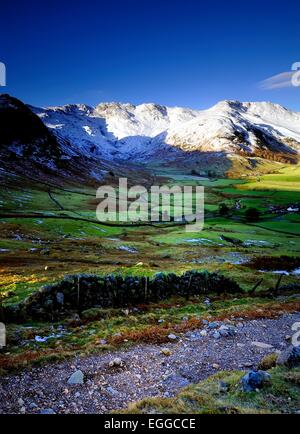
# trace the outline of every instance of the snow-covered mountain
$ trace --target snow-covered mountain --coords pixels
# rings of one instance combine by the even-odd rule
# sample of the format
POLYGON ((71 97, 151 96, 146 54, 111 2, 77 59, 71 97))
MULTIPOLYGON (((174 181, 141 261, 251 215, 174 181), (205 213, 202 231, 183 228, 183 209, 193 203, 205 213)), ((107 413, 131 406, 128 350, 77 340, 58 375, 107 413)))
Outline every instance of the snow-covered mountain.
POLYGON ((108 159, 114 158, 137 161, 149 160, 149 158, 160 158, 173 159, 188 152, 225 153, 229 155, 242 153, 251 155, 265 151, 275 153, 296 155, 300 153, 300 113, 290 111, 278 105, 266 102, 246 103, 235 101, 222 101, 207 110, 194 110, 177 107, 172 108, 155 104, 144 104, 138 105, 114 103, 102 103, 94 108, 84 105, 68 105, 60 107, 38 108, 30 107, 59 140, 64 139, 63 151, 69 156, 78 155, 101 156, 108 159))
POLYGON ((246 103, 235 101, 222 101, 207 110, 193 110, 186 108, 161 106, 156 104, 144 104, 138 105, 115 103, 103 103, 93 107, 81 104, 57 107, 39 108, 26 105, 17 99, 5 94, 0 95, 0 162, 23 165, 28 162, 50 168, 60 168, 70 174, 79 173, 97 179, 115 167, 127 170, 131 163, 145 163, 152 162, 169 165, 178 165, 204 173, 211 172, 222 175, 235 176, 245 172, 256 174, 272 170, 273 162, 294 163, 300 160, 300 113, 290 111, 278 105, 266 102, 246 103))
POLYGON ((59 139, 67 140, 71 145, 63 150, 70 156, 83 154, 93 156, 101 156, 108 159, 113 157, 123 159, 143 160, 150 155, 154 155, 156 150, 163 145, 163 136, 169 128, 184 124, 198 115, 196 111, 179 108, 170 108, 153 104, 144 104, 136 106, 130 104, 110 103, 102 103, 94 108, 84 105, 67 105, 60 107, 51 107, 43 109, 34 107, 29 107, 59 139))

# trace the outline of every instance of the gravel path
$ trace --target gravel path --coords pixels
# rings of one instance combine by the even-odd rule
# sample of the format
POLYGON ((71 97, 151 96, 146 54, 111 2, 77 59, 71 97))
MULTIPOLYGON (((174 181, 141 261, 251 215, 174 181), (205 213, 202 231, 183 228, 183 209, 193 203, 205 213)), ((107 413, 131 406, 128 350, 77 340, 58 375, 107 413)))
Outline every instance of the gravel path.
POLYGON ((264 355, 276 350, 282 350, 289 345, 287 337, 292 335, 291 326, 295 321, 300 321, 300 313, 286 315, 274 320, 236 321, 236 332, 234 336, 215 338, 213 335, 217 329, 206 326, 207 336, 201 336, 200 330, 187 333, 166 345, 137 345, 126 351, 120 351, 70 359, 66 361, 24 371, 17 375, 0 377, 0 413, 39 413, 48 408, 57 413, 106 413, 111 410, 126 407, 129 402, 152 396, 172 396, 182 387, 199 381, 220 370, 247 369, 254 368, 264 355), (84 384, 68 385, 68 378, 77 370, 84 372, 84 384), (122 359, 122 366, 109 366, 110 362, 117 358, 122 359), (254 342, 272 345, 272 347, 264 348, 254 342), (163 354, 161 349, 169 350, 170 355, 163 354))

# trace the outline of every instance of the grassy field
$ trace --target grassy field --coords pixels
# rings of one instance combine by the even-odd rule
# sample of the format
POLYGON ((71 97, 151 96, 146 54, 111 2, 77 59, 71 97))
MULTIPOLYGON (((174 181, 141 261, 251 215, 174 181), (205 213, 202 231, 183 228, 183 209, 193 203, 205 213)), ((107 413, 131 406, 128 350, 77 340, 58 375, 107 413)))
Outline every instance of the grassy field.
POLYGON ((174 224, 149 226, 109 226, 100 224, 96 220, 95 190, 90 187, 75 186, 51 187, 20 179, 9 180, 1 191, 0 202, 0 293, 3 305, 16 304, 45 284, 58 281, 68 274, 85 273, 105 274, 110 273, 134 274, 151 276, 160 271, 180 273, 193 269, 218 272, 234 279, 247 291, 262 278, 257 298, 253 300, 245 295, 236 301, 232 298, 215 300, 213 311, 206 311, 201 300, 168 300, 160 306, 156 305, 141 308, 139 313, 127 316, 120 311, 107 311, 101 320, 91 320, 77 328, 66 320, 67 334, 40 344, 34 341, 34 335, 48 335, 58 324, 40 324, 8 325, 9 338, 8 355, 0 354, 2 368, 23 366, 31 362, 45 361, 74 354, 106 350, 116 345, 127 345, 139 341, 159 342, 166 338, 167 333, 173 330, 181 331, 181 316, 188 316, 190 328, 197 327, 201 318, 222 316, 232 314, 232 310, 246 316, 263 304, 264 315, 273 310, 282 312, 295 307, 295 303, 276 302, 260 298, 260 291, 275 287, 279 272, 285 272, 281 285, 300 283, 300 275, 289 268, 289 258, 300 258, 300 214, 293 212, 271 213, 270 206, 286 207, 300 202, 300 167, 289 167, 276 174, 262 176, 259 180, 206 179, 175 171, 157 174, 167 185, 203 185, 205 189, 205 223, 203 231, 190 233, 185 231, 185 227, 174 224), (245 211, 252 206, 261 212, 259 221, 251 222, 245 220, 245 211), (219 209, 220 204, 226 204, 229 210, 228 214, 220 216, 219 209), (27 342, 25 346, 19 347, 16 343, 20 337, 27 342), (276 266, 269 266, 270 258, 277 258, 276 266), (99 344, 99 339, 107 339, 108 343, 104 347, 99 344), (164 326, 158 327, 157 320, 165 318, 164 326), (121 333, 122 340, 114 338, 115 333, 121 333))
MULTIPOLYGON (((210 180, 178 173, 167 178, 168 185, 203 185, 205 189, 205 224, 202 232, 186 233, 184 226, 134 227, 110 227, 96 223, 94 192, 92 188, 78 190, 80 194, 67 191, 68 187, 52 189, 50 198, 48 188, 28 182, 24 187, 13 188, 11 183, 1 193, 0 211, 4 214, 15 213, 14 218, 0 218, 0 290, 5 302, 15 302, 26 296, 40 284, 57 280, 66 274, 83 272, 98 273, 116 272, 153 274, 159 271, 183 272, 189 269, 200 269, 216 270, 235 277, 247 288, 253 284, 257 278, 252 269, 247 266, 253 257, 276 256, 284 255, 299 256, 300 246, 300 213, 271 214, 268 210, 271 205, 286 206, 300 202, 300 167, 289 167, 278 174, 262 176, 260 182, 223 179, 210 180), (263 214, 258 222, 247 222, 244 218, 245 209, 255 207, 263 214), (230 215, 220 216, 218 210, 221 203, 229 207, 230 215), (68 216, 94 220, 90 222, 56 218, 68 216), (280 190, 281 179, 290 185, 289 190, 280 190), (241 241, 235 245, 221 237, 225 236, 241 241), (266 186, 271 180, 277 187, 269 191, 266 186), (36 218, 21 218, 28 213, 37 213, 36 218), (242 209, 234 209, 238 199, 242 209)), ((278 277, 273 273, 263 273, 264 281, 262 288, 272 284, 278 277)), ((298 276, 285 276, 286 283, 298 280, 298 276)))
POLYGON ((245 188, 247 190, 262 190, 299 192, 300 190, 300 169, 298 165, 293 166, 288 166, 283 168, 279 170, 279 173, 266 174, 249 183, 247 183, 241 188, 245 188))

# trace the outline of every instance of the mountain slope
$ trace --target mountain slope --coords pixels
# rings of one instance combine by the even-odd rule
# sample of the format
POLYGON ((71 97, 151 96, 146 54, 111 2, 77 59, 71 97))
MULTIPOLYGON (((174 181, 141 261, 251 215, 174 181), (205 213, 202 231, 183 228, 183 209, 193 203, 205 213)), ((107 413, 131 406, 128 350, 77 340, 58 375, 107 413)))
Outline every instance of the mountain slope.
POLYGON ((197 150, 217 152, 222 151, 235 153, 240 150, 248 152, 254 152, 263 146, 274 152, 283 152, 292 153, 300 151, 300 114, 290 112, 282 107, 269 103, 241 103, 234 101, 223 101, 208 110, 200 112, 198 116, 190 121, 173 129, 169 129, 168 133, 166 137, 166 142, 187 150, 197 150), (287 145, 287 139, 292 143, 287 145), (261 142, 263 137, 264 143, 261 142))
POLYGON ((0 136, 0 147, 1 155, 5 155, 8 158, 25 158, 29 159, 33 158, 48 165, 56 163, 62 157, 61 147, 56 138, 48 128, 44 124, 27 106, 17 99, 5 94, 0 94, 0 117, 1 121, 0 136))
POLYGON ((98 105, 95 109, 82 105, 71 105, 41 109, 31 108, 49 128, 60 138, 67 139, 72 145, 69 153, 100 155, 111 158, 142 160, 164 154, 166 158, 178 158, 178 151, 191 152, 221 152, 229 154, 245 153, 250 155, 267 151, 271 153, 295 155, 300 153, 300 114, 289 111, 281 106, 270 103, 242 103, 235 101, 223 101, 207 110, 192 110, 177 107, 173 108, 152 104, 143 104, 136 106, 131 104, 105 103, 98 105))
MULTIPOLYGON (((22 174, 29 178, 54 178, 69 182, 74 180, 88 182, 89 180, 98 181, 102 179, 116 165, 112 165, 111 161, 107 162, 98 158, 92 158, 84 153, 84 148, 79 156, 76 146, 68 140, 67 135, 63 136, 58 135, 42 121, 42 117, 37 116, 36 111, 19 100, 7 94, 0 94, 0 165, 1 175, 5 176, 0 180, 3 182, 7 173, 13 173, 22 174), (71 151, 75 146, 75 152, 71 151)), ((72 121, 76 124, 76 118, 72 121)))
POLYGON ((115 103, 101 103, 94 108, 83 104, 64 105, 60 107, 38 108, 25 105, 16 99, 5 95, 0 96, 1 146, 10 152, 50 164, 55 160, 64 161, 73 167, 80 165, 90 173, 95 173, 95 168, 106 161, 106 167, 125 164, 156 162, 202 169, 214 166, 217 173, 250 172, 256 173, 269 171, 270 167, 268 161, 287 163, 297 163, 300 153, 300 113, 290 111, 278 105, 264 102, 252 103, 243 103, 236 101, 222 101, 207 110, 194 110, 177 107, 172 108, 155 104, 144 104, 138 105, 115 103), (17 128, 11 127, 18 124, 17 128))

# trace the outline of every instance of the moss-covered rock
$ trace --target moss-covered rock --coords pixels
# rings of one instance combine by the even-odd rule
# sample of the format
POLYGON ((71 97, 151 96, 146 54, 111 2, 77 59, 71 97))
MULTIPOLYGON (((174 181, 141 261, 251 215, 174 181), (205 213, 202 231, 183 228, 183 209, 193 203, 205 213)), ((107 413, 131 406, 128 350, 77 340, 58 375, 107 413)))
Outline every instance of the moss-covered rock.
POLYGON ((276 363, 278 358, 278 354, 274 352, 273 353, 267 354, 267 355, 263 357, 258 366, 258 369, 264 370, 268 370, 276 366, 276 363))

